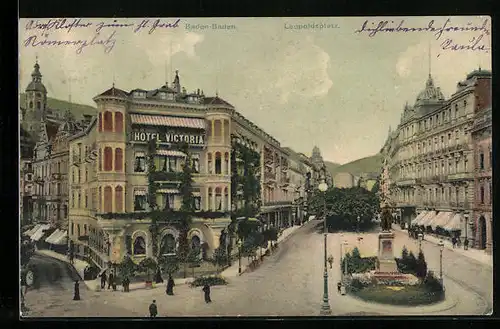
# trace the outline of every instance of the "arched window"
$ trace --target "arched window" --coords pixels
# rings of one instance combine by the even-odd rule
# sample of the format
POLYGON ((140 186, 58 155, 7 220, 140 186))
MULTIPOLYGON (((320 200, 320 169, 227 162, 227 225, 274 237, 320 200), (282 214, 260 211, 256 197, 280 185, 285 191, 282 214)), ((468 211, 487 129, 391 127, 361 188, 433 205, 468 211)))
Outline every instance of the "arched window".
POLYGON ((80 237, 81 235, 81 233, 80 224, 77 224, 77 237, 80 237))
POLYGON ((219 142, 221 141, 222 133, 222 121, 220 120, 215 120, 214 123, 214 140, 215 142, 219 142))
POLYGON ((230 140, 230 135, 229 122, 228 120, 224 120, 224 135, 225 143, 228 143, 230 140))
POLYGON ((112 189, 110 186, 106 186, 104 189, 104 213, 111 213, 112 211, 112 189))
POLYGON ((221 211, 222 209, 222 189, 219 187, 218 186, 215 190, 216 203, 215 205, 216 209, 214 210, 218 211, 221 211))
POLYGON ((98 198, 99 196, 98 205, 98 211, 100 212, 102 208, 102 186, 99 186, 99 193, 98 198))
POLYGON ((98 117, 98 132, 102 132, 102 124, 103 126, 102 114, 103 113, 99 112, 98 117))
POLYGON ((212 201, 213 191, 211 187, 209 187, 208 192, 208 211, 213 210, 213 205, 212 201))
POLYGON ((229 153, 227 152, 225 152, 224 160, 225 162, 224 161, 225 167, 225 174, 229 174, 229 153))
POLYGON ((207 156, 207 161, 208 173, 211 174, 213 173, 212 162, 213 164, 212 160, 213 161, 212 157, 212 153, 208 153, 207 156))
POLYGON ((484 186, 481 186, 480 189, 480 203, 483 204, 484 204, 485 194, 485 190, 484 186))
POLYGON ((229 188, 225 187, 224 192, 224 203, 225 209, 223 210, 230 210, 231 208, 229 204, 229 198, 228 189, 229 188))
POLYGON ((137 237, 136 237, 133 244, 133 251, 132 249, 133 255, 145 255, 146 253, 146 246, 145 239, 141 236, 137 237))
POLYGON ((194 235, 191 239, 191 248, 192 250, 201 249, 201 242, 200 238, 196 235, 194 235))
POLYGON ((37 101, 37 110, 40 110, 41 108, 41 102, 39 101, 37 101))
POLYGON ((108 111, 107 111, 103 113, 105 114, 104 115, 103 120, 104 118, 103 130, 106 132, 112 132, 113 128, 112 115, 112 113, 108 111))
POLYGON ((112 169, 112 161, 113 163, 112 155, 112 151, 111 147, 105 147, 104 150, 104 171, 111 171, 112 169))
POLYGON ((33 109, 33 103, 31 100, 29 103, 29 108, 32 109, 33 109))
POLYGON ((116 148, 115 151, 115 171, 119 172, 123 171, 123 150, 120 148, 116 148))
POLYGON ((115 112, 115 132, 120 133, 124 132, 123 131, 123 114, 120 112, 115 112))
POLYGON ((221 154, 220 152, 216 152, 215 157, 215 174, 221 174, 221 154))
POLYGON ((98 170, 101 171, 102 169, 102 164, 103 160, 102 155, 102 150, 103 149, 99 148, 98 165, 98 170))
POLYGON ((115 191, 115 212, 117 212, 118 213, 123 211, 123 187, 121 186, 116 186, 115 191))
POLYGON ((162 247, 161 253, 164 255, 175 254, 175 249, 176 245, 174 236, 171 234, 166 234, 162 239, 161 247, 162 247))

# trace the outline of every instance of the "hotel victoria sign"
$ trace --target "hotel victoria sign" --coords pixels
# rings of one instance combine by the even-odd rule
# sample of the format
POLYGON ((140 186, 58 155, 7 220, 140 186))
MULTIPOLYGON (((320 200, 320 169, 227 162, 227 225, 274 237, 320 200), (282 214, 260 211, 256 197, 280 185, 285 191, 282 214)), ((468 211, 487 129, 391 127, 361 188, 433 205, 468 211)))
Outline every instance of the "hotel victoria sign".
POLYGON ((147 142, 155 138, 159 143, 174 143, 185 142, 191 145, 199 145, 201 146, 205 144, 205 137, 204 133, 175 132, 173 131, 162 132, 158 132, 138 130, 131 131, 131 141, 136 142, 147 142))

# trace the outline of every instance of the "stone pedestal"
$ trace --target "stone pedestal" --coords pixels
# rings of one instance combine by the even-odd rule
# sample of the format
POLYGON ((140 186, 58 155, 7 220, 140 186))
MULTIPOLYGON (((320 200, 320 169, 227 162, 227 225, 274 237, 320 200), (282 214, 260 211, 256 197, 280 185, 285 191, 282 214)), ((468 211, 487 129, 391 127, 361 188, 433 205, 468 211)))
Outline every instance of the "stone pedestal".
POLYGON ((398 272, 396 263, 394 257, 393 248, 394 244, 394 240, 395 234, 389 231, 379 233, 379 248, 378 253, 379 265, 378 272, 391 273, 398 272))

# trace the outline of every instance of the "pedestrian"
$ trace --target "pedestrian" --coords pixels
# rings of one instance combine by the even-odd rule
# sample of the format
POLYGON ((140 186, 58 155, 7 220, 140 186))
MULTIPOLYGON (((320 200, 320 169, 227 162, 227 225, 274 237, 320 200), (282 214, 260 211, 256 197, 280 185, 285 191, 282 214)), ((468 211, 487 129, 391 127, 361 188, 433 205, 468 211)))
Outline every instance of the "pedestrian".
POLYGON ((452 237, 452 247, 455 248, 457 241, 456 242, 456 237, 454 237, 456 236, 452 237))
POLYGON ((76 279, 74 286, 74 295, 73 300, 80 300, 79 283, 78 279, 77 281, 76 279))
POLYGON ((465 237, 464 244, 464 250, 468 250, 469 240, 466 238, 465 237))
POLYGON ((105 270, 101 275, 101 289, 105 289, 107 277, 106 274, 105 270))
POLYGON ((72 252, 70 252, 69 258, 71 266, 72 265, 74 264, 74 253, 72 252))
POLYGON ((331 254, 328 258, 328 262, 330 266, 330 268, 331 270, 333 265, 334 259, 332 255, 331 254))
POLYGON ((338 293, 341 293, 341 289, 342 285, 340 281, 338 281, 337 286, 338 293))
POLYGON ((457 247, 459 247, 460 249, 461 245, 461 241, 460 237, 457 237, 457 247))
POLYGON ((150 316, 151 318, 155 318, 157 316, 158 312, 156 302, 154 299, 153 301, 150 305, 149 308, 150 316))
POLYGON ((108 290, 111 289, 114 279, 114 277, 113 273, 110 273, 108 279, 108 290))
POLYGON ((204 294, 204 298, 206 303, 210 303, 212 302, 210 296, 210 288, 209 284, 205 284, 202 290, 203 290, 204 294))
POLYGON ((122 284, 124 291, 125 292, 129 292, 129 285, 130 281, 128 277, 125 277, 123 280, 122 284))
POLYGON ((166 290, 166 294, 169 295, 174 295, 173 290, 173 288, 175 285, 174 281, 170 273, 169 276, 167 283, 166 290))

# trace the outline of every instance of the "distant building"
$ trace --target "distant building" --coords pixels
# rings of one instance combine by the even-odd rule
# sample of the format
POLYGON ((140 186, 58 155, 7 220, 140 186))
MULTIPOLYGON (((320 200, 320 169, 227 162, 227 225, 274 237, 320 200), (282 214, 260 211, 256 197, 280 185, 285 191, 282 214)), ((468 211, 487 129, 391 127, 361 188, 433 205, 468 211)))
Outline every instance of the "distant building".
POLYGON ((20 215, 21 225, 33 223, 33 204, 32 200, 33 184, 33 174, 32 161, 34 145, 34 142, 30 134, 21 127, 20 130, 20 168, 19 166, 20 174, 20 215))
POLYGON ((357 186, 357 180, 358 178, 348 172, 340 172, 336 174, 335 175, 333 179, 334 183, 335 188, 351 188, 357 186))

